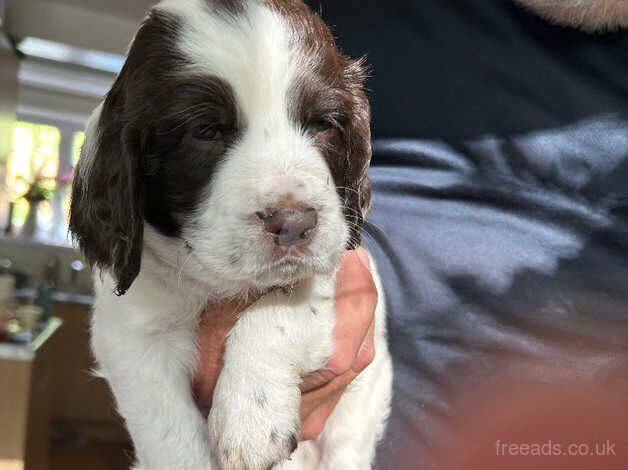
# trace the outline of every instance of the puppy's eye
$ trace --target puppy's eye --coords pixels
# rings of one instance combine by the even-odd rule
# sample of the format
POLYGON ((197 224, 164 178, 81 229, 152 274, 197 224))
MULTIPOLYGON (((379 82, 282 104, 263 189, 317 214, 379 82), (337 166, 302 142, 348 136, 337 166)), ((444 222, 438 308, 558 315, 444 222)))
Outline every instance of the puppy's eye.
POLYGON ((224 127, 220 125, 209 125, 207 126, 200 127, 194 131, 194 137, 199 140, 208 141, 214 141, 222 139, 225 131, 224 127))
POLYGON ((325 132, 333 128, 335 124, 331 120, 327 119, 320 119, 311 123, 309 126, 310 131, 317 134, 320 133, 325 132))

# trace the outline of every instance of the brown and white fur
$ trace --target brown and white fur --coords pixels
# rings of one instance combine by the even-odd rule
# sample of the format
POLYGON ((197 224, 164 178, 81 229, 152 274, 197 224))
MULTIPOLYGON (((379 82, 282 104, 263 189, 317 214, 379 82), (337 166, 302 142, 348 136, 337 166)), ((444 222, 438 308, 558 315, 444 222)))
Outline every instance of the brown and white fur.
POLYGON ((138 470, 264 469, 369 469, 388 413, 392 372, 385 337, 384 301, 376 271, 372 269, 381 296, 376 315, 376 355, 374 361, 347 390, 318 440, 298 444, 301 377, 324 366, 333 351, 335 271, 346 249, 358 245, 361 226, 371 200, 367 170, 370 158, 369 107, 363 88, 363 64, 341 55, 324 23, 298 0, 165 0, 152 9, 135 37, 126 62, 111 91, 92 116, 73 189, 70 228, 88 260, 98 269, 91 344, 102 375, 108 380, 135 444, 138 470), (197 360, 195 339, 200 313, 208 302, 262 294, 262 298, 242 314, 227 340, 224 363, 207 420, 199 411, 190 388, 197 360), (280 247, 264 228, 264 218, 277 207, 307 207, 316 212, 317 222, 306 245, 280 247))

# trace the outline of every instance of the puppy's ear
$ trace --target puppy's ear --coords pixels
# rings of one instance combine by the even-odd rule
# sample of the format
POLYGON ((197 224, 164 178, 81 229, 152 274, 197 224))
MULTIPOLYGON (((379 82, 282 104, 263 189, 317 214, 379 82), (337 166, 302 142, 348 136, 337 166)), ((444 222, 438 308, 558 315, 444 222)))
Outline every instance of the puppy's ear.
POLYGON ((371 184, 368 174, 368 170, 372 154, 370 124, 370 105, 364 88, 364 84, 368 75, 368 70, 365 66, 365 59, 351 61, 345 72, 353 107, 353 112, 346 136, 346 169, 344 186, 351 189, 345 190, 345 216, 350 223, 351 229, 350 250, 358 247, 361 240, 361 230, 364 220, 370 209, 372 201, 371 184))
POLYGON ((70 230, 91 265, 112 272, 117 282, 115 291, 117 295, 124 295, 140 271, 144 221, 143 213, 144 201, 143 188, 140 177, 141 167, 139 140, 130 123, 125 118, 125 96, 129 75, 127 62, 104 102, 95 111, 88 123, 85 142, 72 187, 72 202, 70 212, 70 230))

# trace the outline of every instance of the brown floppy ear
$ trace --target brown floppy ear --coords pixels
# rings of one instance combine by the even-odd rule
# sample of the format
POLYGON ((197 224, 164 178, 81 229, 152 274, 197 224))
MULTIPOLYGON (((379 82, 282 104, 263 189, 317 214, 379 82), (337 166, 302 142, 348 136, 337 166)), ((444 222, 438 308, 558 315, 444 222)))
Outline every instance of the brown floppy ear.
POLYGON ((364 58, 356 61, 352 61, 346 69, 345 74, 348 85, 353 108, 353 113, 348 124, 345 144, 347 149, 345 179, 344 185, 346 189, 344 194, 345 206, 345 216, 351 226, 351 236, 348 249, 354 249, 358 247, 361 241, 361 231, 365 218, 371 207, 372 199, 371 186, 368 171, 372 153, 371 144, 370 119, 370 105, 364 88, 364 84, 368 74, 364 58))
POLYGON ((143 212, 144 202, 143 189, 140 176, 140 158, 139 139, 129 123, 125 123, 124 115, 126 83, 129 75, 127 62, 116 82, 103 103, 93 114, 86 131, 86 139, 73 183, 70 216, 70 230, 90 264, 102 269, 111 271, 117 282, 115 293, 122 296, 128 289, 140 271, 144 221, 143 212))

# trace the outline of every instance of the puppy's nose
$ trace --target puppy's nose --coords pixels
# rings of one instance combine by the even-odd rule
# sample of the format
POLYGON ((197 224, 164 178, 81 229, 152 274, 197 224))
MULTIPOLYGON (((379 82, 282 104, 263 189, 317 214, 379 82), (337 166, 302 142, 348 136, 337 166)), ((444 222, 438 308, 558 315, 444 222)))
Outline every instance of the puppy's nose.
POLYGON ((318 221, 318 216, 316 210, 312 208, 281 208, 267 210, 266 212, 257 214, 262 221, 266 232, 274 236, 276 244, 282 247, 286 247, 302 245, 308 243, 312 237, 318 221))

